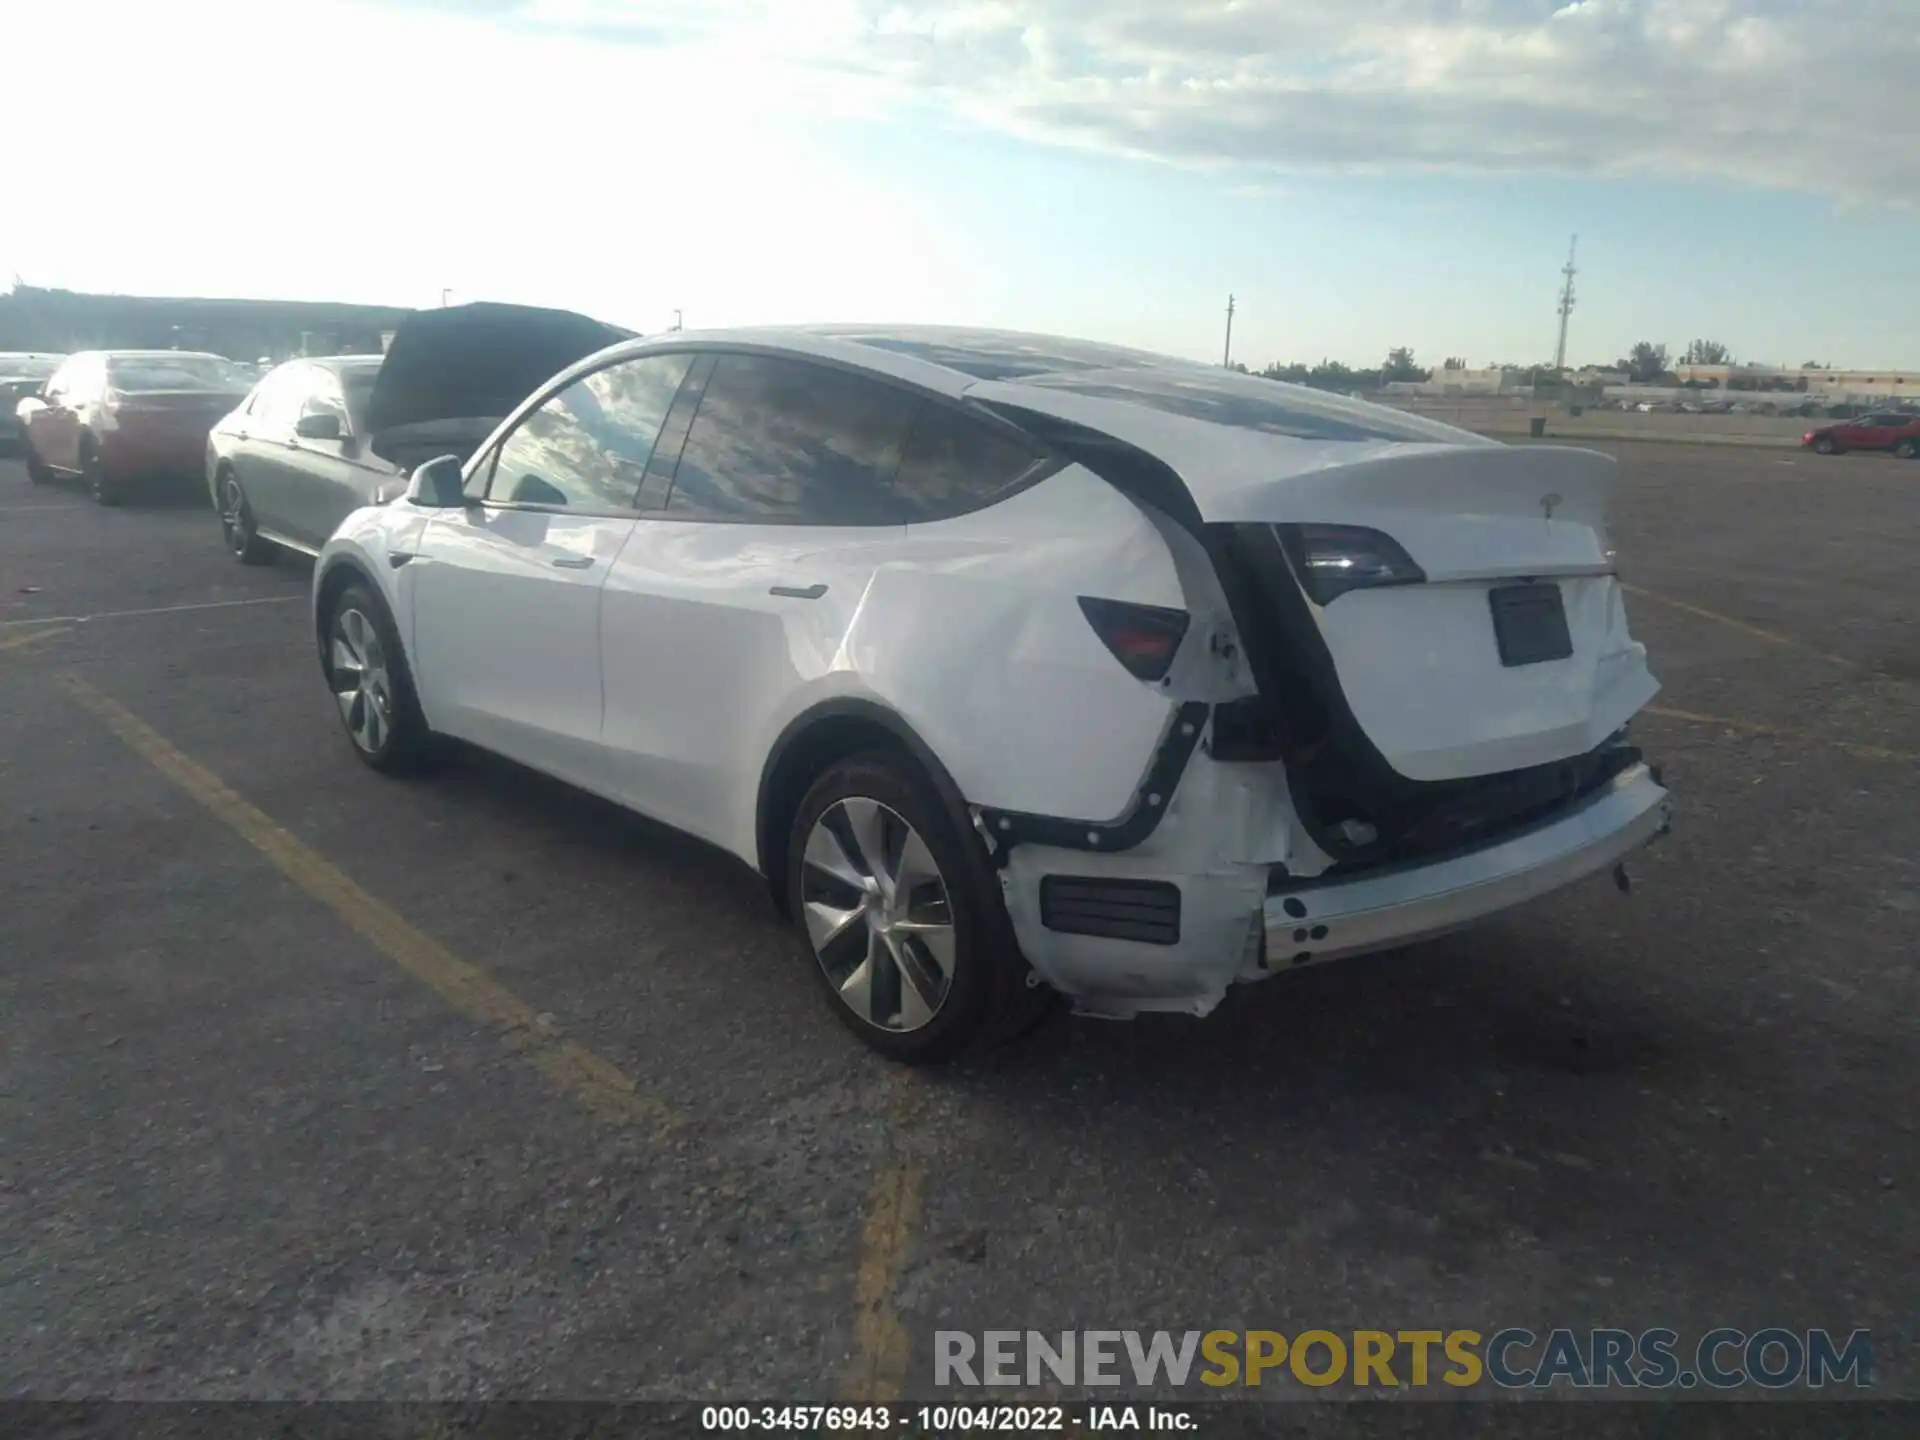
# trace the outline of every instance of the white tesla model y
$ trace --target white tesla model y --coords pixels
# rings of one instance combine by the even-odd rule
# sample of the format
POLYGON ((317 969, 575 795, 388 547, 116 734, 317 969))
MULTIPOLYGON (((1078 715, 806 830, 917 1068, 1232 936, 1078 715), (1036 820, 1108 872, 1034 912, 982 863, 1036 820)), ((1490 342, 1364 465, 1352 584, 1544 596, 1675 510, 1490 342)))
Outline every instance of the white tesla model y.
POLYGON ((1669 826, 1669 795, 1625 731, 1658 688, 1628 627, 1604 519, 1614 462, 1578 448, 1504 445, 1396 411, 1128 349, 994 331, 828 327, 664 335, 605 347, 540 385, 468 459, 423 464, 400 499, 350 515, 315 567, 314 616, 321 662, 354 749, 377 770, 404 770, 440 735, 495 751, 725 848, 766 876, 835 1012, 876 1049, 928 1061, 1023 1027, 1057 993, 1085 1013, 1210 1012, 1233 982, 1402 943, 1473 922, 1616 864, 1669 826))

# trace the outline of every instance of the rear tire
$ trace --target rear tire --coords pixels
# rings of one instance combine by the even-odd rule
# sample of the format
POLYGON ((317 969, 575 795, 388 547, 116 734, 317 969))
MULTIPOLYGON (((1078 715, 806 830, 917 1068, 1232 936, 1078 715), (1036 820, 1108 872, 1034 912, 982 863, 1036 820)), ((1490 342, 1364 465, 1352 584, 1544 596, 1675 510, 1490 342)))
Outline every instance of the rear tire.
POLYGON ((1895 445, 1893 453, 1898 457, 1904 459, 1913 459, 1920 455, 1920 443, 1911 438, 1904 438, 1895 445))
POLYGON ((407 661, 384 601, 363 584, 352 584, 344 588, 329 607, 321 665, 350 745, 361 761, 380 773, 399 775, 418 770, 429 753, 432 738, 419 704, 407 661))
POLYGON ((973 1047, 1002 1042, 1032 1028, 1049 1013, 1052 991, 1030 984, 995 877, 977 846, 957 827, 933 786, 909 759, 893 751, 874 751, 836 763, 820 776, 797 807, 789 837, 786 892, 808 965, 835 1015, 867 1045, 887 1057, 913 1065, 946 1061, 973 1047))
POLYGON ((95 502, 104 507, 117 507, 124 503, 124 488, 121 481, 109 473, 96 441, 90 435, 81 439, 79 457, 82 477, 95 502))
POLYGON ((273 561, 276 546, 258 535, 248 500, 236 475, 230 469, 220 472, 217 501, 223 536, 229 551, 244 565, 261 565, 273 561))

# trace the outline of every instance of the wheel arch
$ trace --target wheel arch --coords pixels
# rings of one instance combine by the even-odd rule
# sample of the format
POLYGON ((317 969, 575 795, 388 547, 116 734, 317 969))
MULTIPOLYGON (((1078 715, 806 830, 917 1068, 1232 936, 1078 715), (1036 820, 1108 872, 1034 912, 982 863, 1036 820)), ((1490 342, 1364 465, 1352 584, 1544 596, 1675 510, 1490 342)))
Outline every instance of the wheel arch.
POLYGON ((890 750, 907 756, 930 781, 963 839, 974 832, 968 806, 950 772, 905 718, 881 703, 856 697, 836 697, 814 704, 787 724, 771 746, 761 772, 755 812, 756 861, 780 913, 788 913, 784 881, 790 828, 799 803, 824 769, 853 755, 872 750, 890 750))
POLYGON ((356 583, 364 585, 391 611, 391 603, 367 567, 350 555, 337 555, 326 562, 315 582, 312 621, 316 646, 324 664, 327 644, 326 624, 329 611, 334 601, 343 590, 356 583))

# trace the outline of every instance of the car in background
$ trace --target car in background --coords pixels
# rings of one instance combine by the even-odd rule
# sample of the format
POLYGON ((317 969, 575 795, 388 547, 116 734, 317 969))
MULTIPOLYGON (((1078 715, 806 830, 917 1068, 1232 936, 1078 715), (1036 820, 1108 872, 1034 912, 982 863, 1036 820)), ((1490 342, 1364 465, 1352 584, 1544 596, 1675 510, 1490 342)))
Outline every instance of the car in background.
POLYGON ((1088 1014, 1209 1013, 1233 985, 1455 929, 1616 865, 1667 829, 1669 794, 1626 730, 1659 688, 1628 623, 1605 517, 1616 461, 1564 446, 1512 446, 1387 407, 1117 347, 1033 335, 907 327, 822 327, 664 335, 603 349, 534 387, 468 461, 439 456, 413 469, 404 498, 349 515, 324 548, 313 578, 313 643, 350 749, 382 773, 411 768, 441 735, 489 749, 723 848, 764 875, 830 1008, 863 1040, 894 1059, 930 1062, 1025 1029, 1058 993, 1088 1014))
POLYGON ((529 389, 583 356, 633 334, 570 312, 531 307, 477 304, 425 311, 402 324, 386 354, 305 358, 278 365, 206 437, 205 472, 226 545, 244 564, 264 563, 280 548, 314 555, 352 511, 399 496, 415 463, 451 452, 463 457, 478 446, 529 389))
POLYGON ((179 351, 109 350, 78 352, 65 360, 37 396, 19 402, 18 411, 29 479, 44 484, 61 477, 78 476, 100 505, 120 505, 135 483, 149 478, 199 473, 211 427, 246 395, 255 378, 243 367, 217 354, 179 351))
POLYGON ((1822 455, 1864 451, 1885 451, 1910 460, 1920 455, 1920 414, 1895 410, 1884 410, 1872 412, 1845 422, 1809 431, 1803 436, 1802 445, 1822 455))
POLYGON ((16 413, 19 402, 39 395, 46 382, 66 359, 65 355, 34 352, 0 352, 0 443, 18 446, 20 433, 16 413))

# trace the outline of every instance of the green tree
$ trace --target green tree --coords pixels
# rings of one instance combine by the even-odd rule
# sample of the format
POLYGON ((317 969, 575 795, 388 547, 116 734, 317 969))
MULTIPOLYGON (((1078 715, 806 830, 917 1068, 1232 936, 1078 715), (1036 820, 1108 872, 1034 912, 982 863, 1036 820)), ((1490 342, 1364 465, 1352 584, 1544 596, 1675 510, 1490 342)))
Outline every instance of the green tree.
POLYGON ((1633 345, 1624 367, 1633 381, 1646 384, 1656 383, 1668 372, 1669 354, 1666 345, 1643 341, 1633 345))
POLYGON ((1688 346, 1683 363, 1691 365, 1717 365, 1733 363, 1732 353, 1726 345, 1716 341, 1695 339, 1688 346))
POLYGON ((1453 371, 1464 370, 1468 368, 1466 359, 1462 357, 1447 357, 1443 363, 1443 369, 1453 371))
POLYGON ((1427 379, 1428 371, 1415 362, 1413 349, 1404 346, 1391 349, 1379 374, 1383 382, 1407 382, 1427 379))

